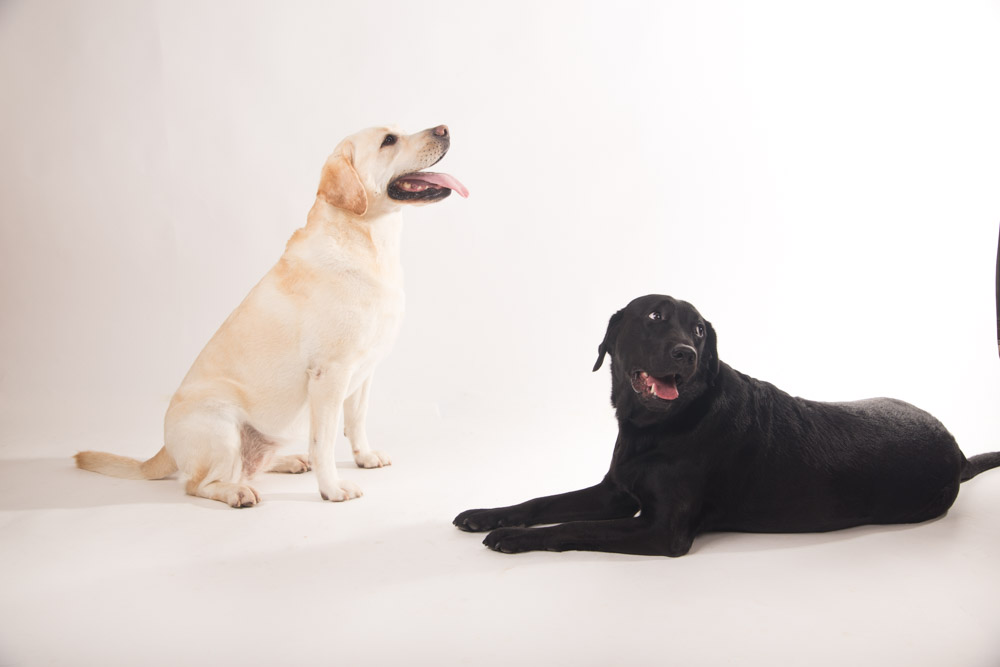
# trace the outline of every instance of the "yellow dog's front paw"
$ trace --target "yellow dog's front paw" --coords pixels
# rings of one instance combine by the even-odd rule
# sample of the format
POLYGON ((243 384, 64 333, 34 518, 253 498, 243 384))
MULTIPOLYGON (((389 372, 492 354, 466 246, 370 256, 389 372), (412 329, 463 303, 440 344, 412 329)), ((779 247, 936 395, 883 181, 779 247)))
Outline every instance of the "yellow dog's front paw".
POLYGON ((391 460, 389 456, 383 452, 374 450, 354 454, 355 461, 358 467, 363 468, 377 468, 391 465, 391 460))
POLYGON ((351 482, 340 480, 334 483, 320 487, 320 495, 324 500, 336 502, 340 502, 361 497, 363 493, 359 486, 351 482))

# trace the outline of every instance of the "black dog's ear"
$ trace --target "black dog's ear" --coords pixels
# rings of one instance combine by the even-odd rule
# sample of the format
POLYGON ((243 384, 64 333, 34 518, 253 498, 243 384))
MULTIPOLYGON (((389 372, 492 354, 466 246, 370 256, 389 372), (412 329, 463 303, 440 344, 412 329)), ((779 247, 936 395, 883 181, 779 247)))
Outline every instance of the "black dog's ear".
POLYGON ((592 371, 596 371, 602 366, 605 354, 610 352, 617 336, 619 326, 624 316, 624 308, 614 314, 609 321, 605 336, 598 349, 598 357, 592 371))
POLYGON ((713 327, 710 322, 705 321, 706 329, 706 337, 703 354, 708 374, 708 382, 710 386, 715 384, 714 382, 720 371, 720 361, 717 348, 717 335, 713 327))

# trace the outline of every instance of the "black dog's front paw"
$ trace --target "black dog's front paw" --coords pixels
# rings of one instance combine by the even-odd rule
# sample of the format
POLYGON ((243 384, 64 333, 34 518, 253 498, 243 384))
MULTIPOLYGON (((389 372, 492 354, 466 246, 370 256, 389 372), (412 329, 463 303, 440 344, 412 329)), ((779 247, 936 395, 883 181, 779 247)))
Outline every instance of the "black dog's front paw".
POLYGON ((500 528, 489 533, 482 543, 492 550, 508 554, 547 549, 538 538, 541 532, 537 529, 523 528, 500 528))
POLYGON ((453 522, 455 526, 464 531, 473 532, 482 532, 492 530, 499 527, 512 525, 505 513, 497 510, 485 509, 474 509, 462 512, 455 518, 453 522))

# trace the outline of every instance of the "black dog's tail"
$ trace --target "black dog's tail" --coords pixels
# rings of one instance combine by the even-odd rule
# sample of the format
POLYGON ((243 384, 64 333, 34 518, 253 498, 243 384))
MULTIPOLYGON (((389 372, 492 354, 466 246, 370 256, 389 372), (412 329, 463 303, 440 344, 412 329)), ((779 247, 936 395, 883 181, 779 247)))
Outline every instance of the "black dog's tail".
POLYGON ((962 471, 961 477, 961 481, 964 482, 974 477, 978 474, 996 467, 1000 467, 1000 452, 993 452, 973 456, 968 459, 962 471))

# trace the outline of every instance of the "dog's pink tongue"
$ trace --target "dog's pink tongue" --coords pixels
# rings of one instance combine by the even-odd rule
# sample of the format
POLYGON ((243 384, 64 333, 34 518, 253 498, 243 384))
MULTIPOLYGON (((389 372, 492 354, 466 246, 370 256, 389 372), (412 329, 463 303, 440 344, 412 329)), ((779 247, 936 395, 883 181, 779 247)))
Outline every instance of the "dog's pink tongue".
POLYGON ((434 185, 447 188, 456 192, 464 198, 468 197, 469 193, 466 187, 454 177, 448 174, 431 172, 420 172, 413 177, 414 180, 419 180, 434 185))
POLYGON ((645 380, 646 384, 652 388, 654 394, 659 398, 663 400, 673 400, 677 398, 679 394, 676 384, 672 378, 664 380, 657 379, 651 376, 647 376, 645 380))

